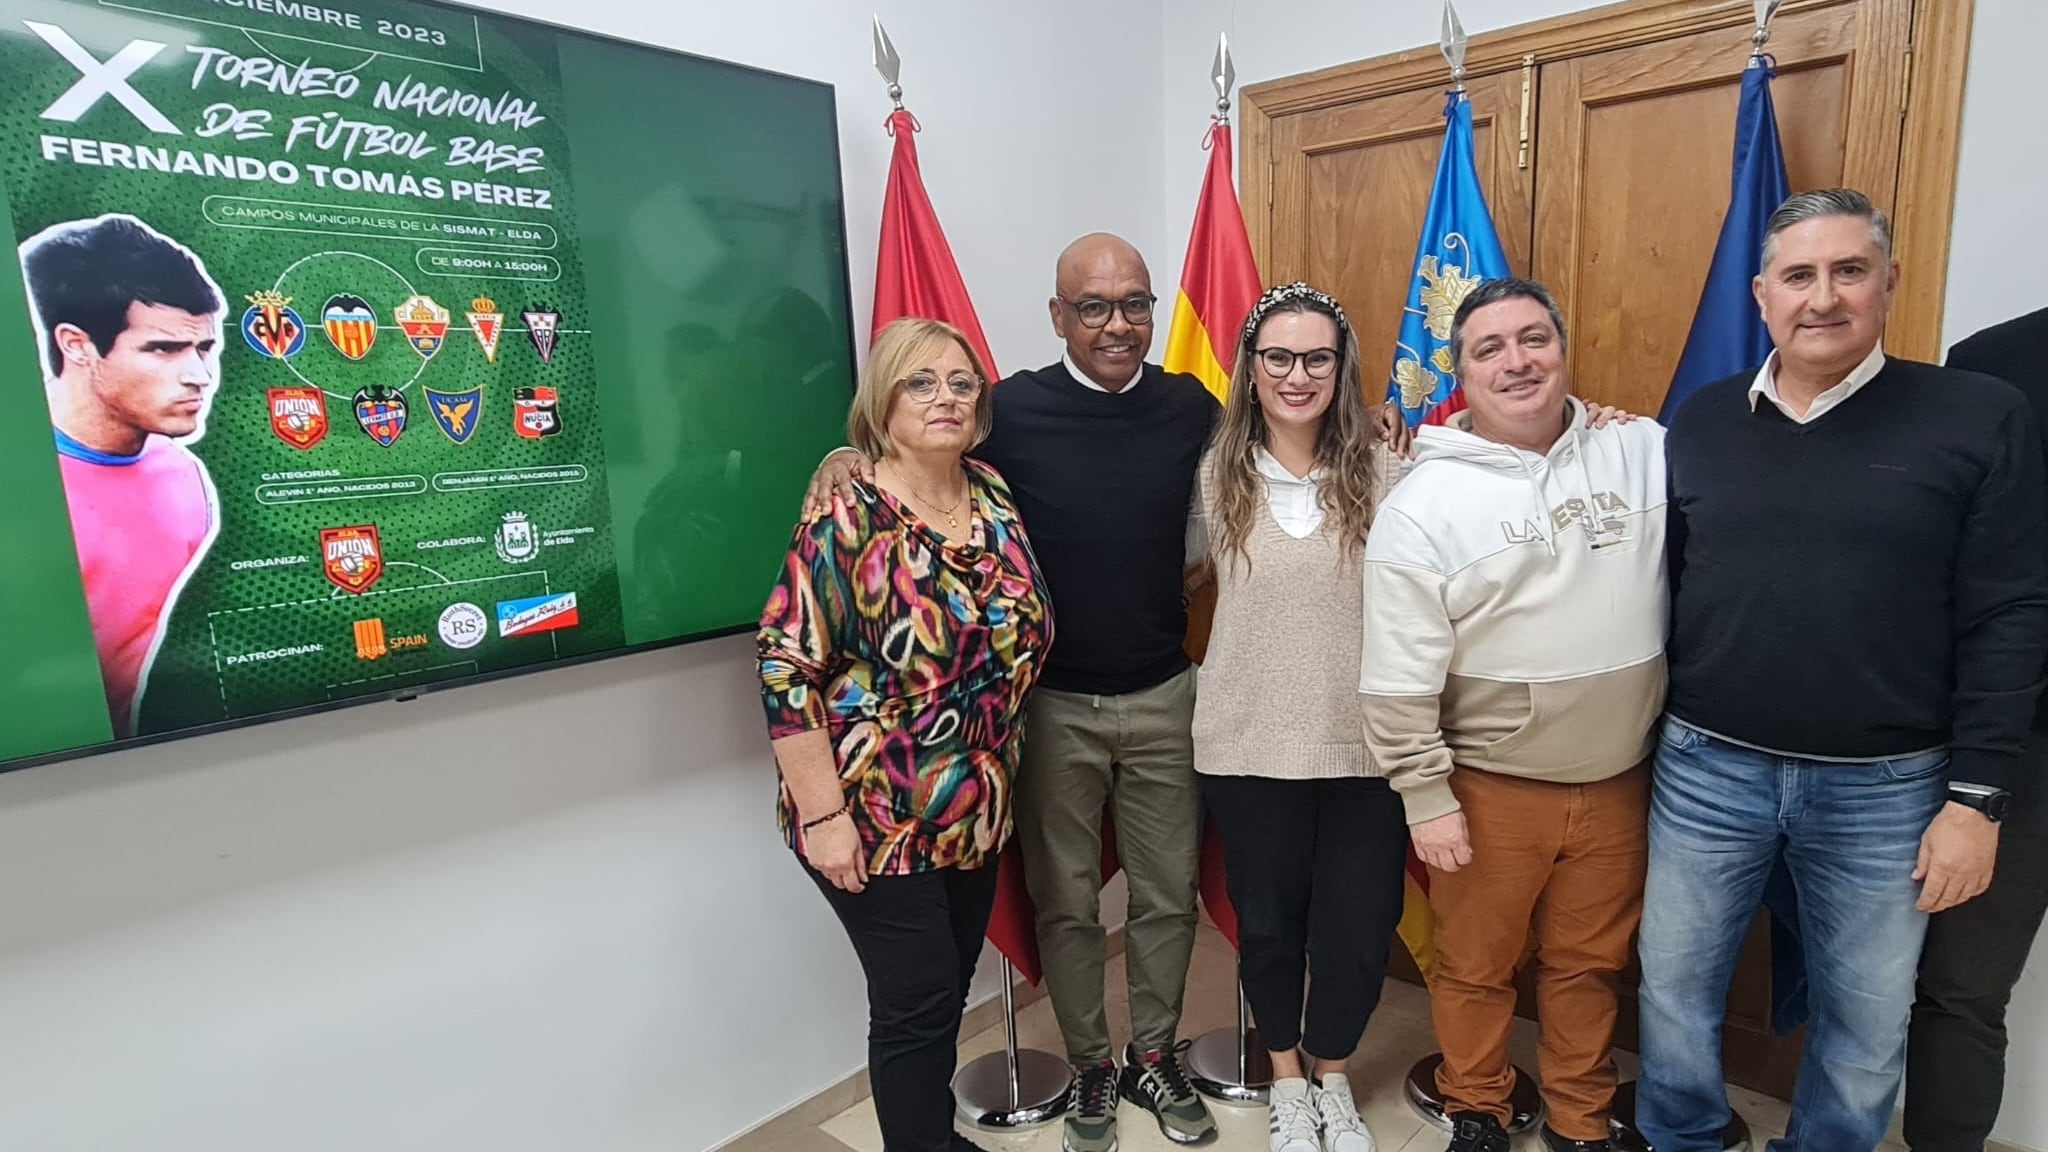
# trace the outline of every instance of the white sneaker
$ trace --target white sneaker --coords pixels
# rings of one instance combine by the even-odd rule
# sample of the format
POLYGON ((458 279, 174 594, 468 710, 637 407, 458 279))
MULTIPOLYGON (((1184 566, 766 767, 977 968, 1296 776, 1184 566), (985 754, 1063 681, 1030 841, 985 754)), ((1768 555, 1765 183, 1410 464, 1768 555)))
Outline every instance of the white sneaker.
POLYGON ((1357 1108, 1346 1076, 1342 1074, 1328 1074, 1313 1092, 1313 1101, 1321 1126, 1321 1146, 1318 1152, 1376 1152, 1376 1145, 1357 1108))
POLYGON ((1275 1080, 1269 1088, 1269 1127, 1271 1152, 1324 1152, 1319 1137, 1317 1111, 1309 1083, 1305 1078, 1284 1078, 1275 1080))

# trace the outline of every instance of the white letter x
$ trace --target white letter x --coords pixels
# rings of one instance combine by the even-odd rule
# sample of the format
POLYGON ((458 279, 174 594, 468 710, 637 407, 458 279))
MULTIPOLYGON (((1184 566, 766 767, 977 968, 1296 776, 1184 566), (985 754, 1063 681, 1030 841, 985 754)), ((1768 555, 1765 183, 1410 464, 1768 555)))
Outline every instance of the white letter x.
POLYGON ((128 84, 128 78, 167 46, 161 43, 135 39, 103 65, 59 26, 25 20, 28 27, 81 73, 81 78, 42 114, 42 118, 74 123, 104 95, 111 95, 154 132, 182 135, 181 130, 128 84))

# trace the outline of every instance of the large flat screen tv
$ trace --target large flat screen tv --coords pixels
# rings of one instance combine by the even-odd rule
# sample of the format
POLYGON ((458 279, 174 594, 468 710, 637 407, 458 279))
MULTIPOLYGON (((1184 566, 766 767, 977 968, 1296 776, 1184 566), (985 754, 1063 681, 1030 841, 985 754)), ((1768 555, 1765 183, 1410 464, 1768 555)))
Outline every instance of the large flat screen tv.
POLYGON ((756 620, 812 465, 839 437, 855 371, 833 90, 825 85, 458 6, 402 0, 0 0, 0 223, 12 269, 0 269, 0 380, 13 396, 0 423, 0 768, 27 764, 742 630, 756 620))

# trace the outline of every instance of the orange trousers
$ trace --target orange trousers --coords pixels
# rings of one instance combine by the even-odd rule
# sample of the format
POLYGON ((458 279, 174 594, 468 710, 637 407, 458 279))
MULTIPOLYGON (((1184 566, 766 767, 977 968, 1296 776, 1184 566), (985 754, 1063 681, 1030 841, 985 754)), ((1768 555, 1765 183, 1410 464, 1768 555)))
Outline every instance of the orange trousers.
POLYGON ((1549 1126, 1568 1140, 1605 1139, 1617 1076, 1611 1050, 1617 1015, 1617 977, 1627 964, 1641 915, 1647 859, 1647 824, 1650 776, 1647 763, 1608 780, 1581 786, 1541 782, 1461 767, 1450 778, 1466 819, 1473 860, 1455 873, 1431 869, 1430 902, 1435 915, 1436 966, 1429 981, 1434 1023, 1444 1059, 1437 1081, 1448 1112, 1486 1112, 1506 1124, 1514 1078, 1508 1047, 1516 1002, 1515 974, 1533 934, 1540 1041, 1538 1070, 1549 1126))

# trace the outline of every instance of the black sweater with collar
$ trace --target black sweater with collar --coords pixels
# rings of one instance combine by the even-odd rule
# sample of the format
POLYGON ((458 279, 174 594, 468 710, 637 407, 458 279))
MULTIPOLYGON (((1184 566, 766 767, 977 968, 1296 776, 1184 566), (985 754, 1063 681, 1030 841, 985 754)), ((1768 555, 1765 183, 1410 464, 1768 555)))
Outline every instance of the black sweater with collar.
POLYGON ((2032 790, 2038 782, 2019 778, 2048 653, 2048 490, 2040 433, 2023 397, 2008 384, 1982 375, 1892 358, 1858 393, 1809 424, 1795 423, 1766 398, 1750 404, 1748 373, 1703 387, 1674 417, 1667 439, 1669 571, 1672 595, 1669 710, 1684 722, 1758 748, 1818 759, 1883 759, 1947 745, 1950 782, 2032 790))
POLYGON ((1197 467, 1221 407, 1196 377, 1146 364, 1137 382, 1114 394, 1089 388, 1059 364, 1016 373, 993 387, 994 431, 972 454, 994 466, 1008 483, 1052 598, 1056 634, 1040 685, 1065 692, 1114 695, 1155 687, 1185 669, 1186 613, 1182 595, 1187 520, 1197 467))

